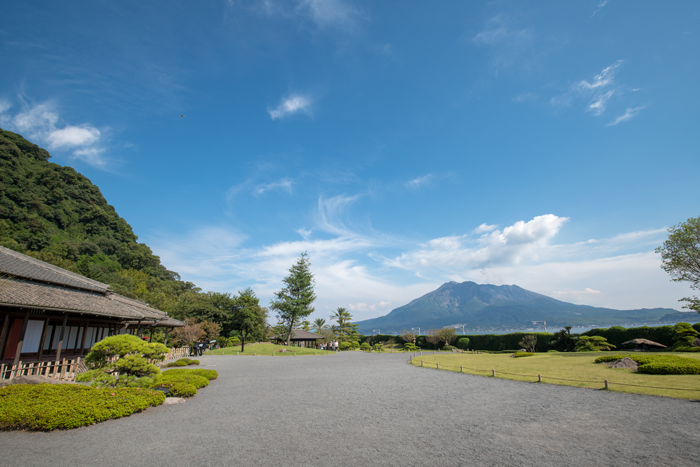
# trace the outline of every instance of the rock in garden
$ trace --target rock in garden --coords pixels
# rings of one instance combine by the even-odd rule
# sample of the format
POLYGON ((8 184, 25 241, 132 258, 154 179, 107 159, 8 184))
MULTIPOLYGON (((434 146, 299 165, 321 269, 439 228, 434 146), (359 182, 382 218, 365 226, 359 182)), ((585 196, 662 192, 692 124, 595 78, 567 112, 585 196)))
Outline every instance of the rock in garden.
POLYGON ((611 368, 628 368, 632 369, 636 371, 639 365, 637 362, 625 356, 623 359, 610 363, 609 366, 611 368))

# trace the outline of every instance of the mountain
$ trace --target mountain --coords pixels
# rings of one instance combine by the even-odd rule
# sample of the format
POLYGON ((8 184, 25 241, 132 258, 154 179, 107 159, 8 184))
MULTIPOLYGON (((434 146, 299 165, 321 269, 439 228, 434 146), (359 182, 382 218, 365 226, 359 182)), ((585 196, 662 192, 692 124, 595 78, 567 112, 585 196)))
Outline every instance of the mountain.
POLYGON ((593 326, 604 327, 613 325, 670 322, 693 320, 700 321, 698 313, 683 313, 667 308, 628 310, 618 310, 566 303, 547 296, 529 291, 515 285, 498 286, 467 281, 462 283, 450 282, 444 284, 434 291, 414 300, 382 317, 357 322, 359 333, 370 334, 379 329, 383 333, 395 333, 420 327, 422 332, 435 328, 459 325, 471 330, 520 329, 533 328, 533 321, 546 321, 548 328, 558 328, 562 326, 593 326))

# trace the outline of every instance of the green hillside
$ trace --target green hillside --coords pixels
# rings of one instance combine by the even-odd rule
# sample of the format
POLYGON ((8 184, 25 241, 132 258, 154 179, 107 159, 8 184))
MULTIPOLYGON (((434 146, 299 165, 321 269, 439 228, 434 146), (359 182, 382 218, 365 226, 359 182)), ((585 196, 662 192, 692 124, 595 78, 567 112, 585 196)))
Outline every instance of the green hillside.
POLYGON ((144 301, 176 318, 196 317, 220 323, 225 331, 232 306, 231 298, 228 294, 204 293, 192 283, 182 281, 177 273, 167 270, 147 245, 139 242, 131 227, 103 197, 98 187, 72 168, 49 162, 50 156, 48 152, 17 134, 0 129, 0 245, 56 265, 110 285, 118 293, 144 301))

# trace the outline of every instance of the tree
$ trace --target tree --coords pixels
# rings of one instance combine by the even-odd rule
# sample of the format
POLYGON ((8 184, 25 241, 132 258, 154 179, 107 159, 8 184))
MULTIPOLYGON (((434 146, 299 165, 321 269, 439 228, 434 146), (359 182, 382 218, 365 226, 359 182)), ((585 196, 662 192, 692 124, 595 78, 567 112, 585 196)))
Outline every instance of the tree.
POLYGON ((442 340, 439 333, 441 331, 438 329, 430 329, 427 334, 425 338, 425 340, 434 345, 436 349, 439 347, 440 342, 442 342, 442 340))
POLYGON ((694 329, 690 323, 681 322, 674 325, 675 340, 672 350, 685 350, 693 346, 694 343, 700 334, 694 329))
MULTIPOLYGON (((673 281, 682 282, 690 282, 690 287, 696 290, 700 289, 700 218, 689 218, 686 222, 677 224, 669 229, 669 236, 662 246, 657 248, 656 252, 661 254, 662 262, 661 268, 671 275, 673 281)), ((700 313, 700 299, 694 296, 683 298, 678 301, 687 302, 683 308, 694 310, 700 313)))
POLYGON ((531 352, 535 352, 537 340, 537 336, 530 334, 523 336, 522 340, 518 344, 527 350, 531 352))
POLYGON ((456 332, 455 328, 449 327, 444 327, 437 332, 441 342, 444 342, 444 345, 450 345, 456 338, 456 332))
POLYGON ((299 324, 299 328, 307 331, 311 331, 311 324, 308 320, 304 320, 299 324))
POLYGON ((345 340, 349 335, 357 334, 356 329, 357 325, 351 324, 352 316, 344 307, 339 307, 331 316, 332 320, 336 321, 337 325, 334 326, 334 330, 338 336, 345 340))
POLYGON ((190 345, 194 342, 203 338, 206 334, 199 324, 197 324, 194 318, 189 318, 185 320, 185 326, 178 328, 173 331, 174 338, 183 345, 190 345))
POLYGON ((405 343, 409 343, 415 345, 416 341, 416 336, 413 332, 404 330, 404 331, 401 336, 405 343))
POLYGON ((241 351, 244 351, 246 337, 254 333, 264 332, 267 324, 265 310, 259 306, 259 300, 256 296, 254 291, 249 287, 244 290, 239 292, 239 296, 236 300, 236 307, 233 315, 232 322, 233 326, 242 333, 242 347, 241 351))
POLYGON ((550 343, 554 350, 563 351, 573 351, 577 340, 579 335, 571 333, 572 326, 565 326, 563 329, 553 334, 553 339, 550 343))
POLYGON ((616 346, 609 344, 605 338, 601 336, 581 336, 578 340, 575 347, 575 352, 600 351, 605 351, 610 350, 616 348, 616 346))
POLYGON ((316 332, 320 332, 323 329, 327 329, 329 325, 326 325, 326 320, 321 318, 317 318, 313 323, 313 328, 316 332))
POLYGON ((456 346, 460 349, 464 350, 468 350, 470 341, 470 339, 466 337, 462 337, 457 340, 456 346))
POLYGON ((303 252, 297 261, 289 270, 289 275, 283 280, 285 287, 275 293, 275 300, 272 301, 270 308, 277 312, 276 316, 279 321, 285 325, 287 329, 286 333, 287 345, 289 345, 293 332, 293 325, 303 318, 305 318, 315 311, 312 305, 316 298, 314 291, 314 276, 310 270, 310 263, 307 253, 303 252))

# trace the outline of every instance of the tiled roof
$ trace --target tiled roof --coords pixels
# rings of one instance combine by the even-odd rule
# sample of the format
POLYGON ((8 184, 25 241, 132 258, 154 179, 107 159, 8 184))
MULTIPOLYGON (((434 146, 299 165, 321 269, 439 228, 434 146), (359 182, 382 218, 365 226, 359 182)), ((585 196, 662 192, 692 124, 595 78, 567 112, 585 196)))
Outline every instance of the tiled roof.
POLYGON ((0 246, 0 272, 6 274, 16 277, 39 281, 97 292, 106 293, 109 289, 109 285, 93 280, 45 262, 0 246))
POLYGON ((157 322, 161 325, 174 326, 184 326, 182 322, 169 317, 166 313, 150 307, 146 304, 111 292, 108 285, 87 278, 28 256, 0 247, 0 272, 10 277, 0 279, 0 305, 38 308, 99 315, 135 321, 157 322))

